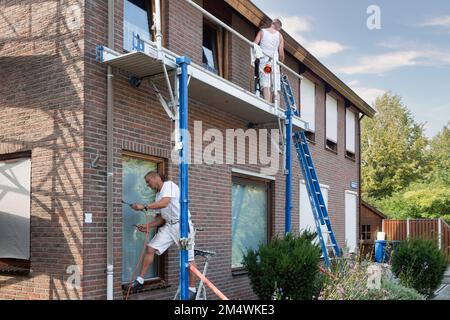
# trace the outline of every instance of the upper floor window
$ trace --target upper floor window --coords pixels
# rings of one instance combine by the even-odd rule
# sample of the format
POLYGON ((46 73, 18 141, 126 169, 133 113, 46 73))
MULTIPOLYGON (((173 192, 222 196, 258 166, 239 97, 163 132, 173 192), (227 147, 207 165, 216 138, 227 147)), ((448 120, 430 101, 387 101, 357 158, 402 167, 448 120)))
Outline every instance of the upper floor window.
POLYGON ((225 34, 222 28, 218 26, 206 19, 204 19, 203 26, 203 36, 202 57, 203 66, 210 71, 221 76, 224 76, 224 54, 225 34))
POLYGON ((300 89, 300 105, 301 115, 304 120, 309 123, 309 132, 315 132, 315 107, 316 103, 315 92, 316 92, 315 87, 315 83, 305 77, 301 80, 300 89))
POLYGON ((328 94, 326 96, 326 147, 331 150, 337 152, 338 124, 338 109, 337 100, 328 94))
POLYGON ((351 158, 355 158, 356 146, 356 114, 350 110, 348 108, 346 111, 346 152, 347 156, 351 158))
POLYGON ((152 12, 152 0, 124 0, 123 23, 123 46, 126 51, 133 51, 133 33, 138 35, 144 39, 151 40, 152 12))

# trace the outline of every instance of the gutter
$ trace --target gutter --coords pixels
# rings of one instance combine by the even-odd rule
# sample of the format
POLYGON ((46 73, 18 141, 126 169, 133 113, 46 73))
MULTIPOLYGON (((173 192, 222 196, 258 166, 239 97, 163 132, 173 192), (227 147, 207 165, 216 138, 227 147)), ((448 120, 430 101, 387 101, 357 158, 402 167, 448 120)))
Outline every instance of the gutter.
MULTIPOLYGON (((113 126, 114 114, 113 109, 114 105, 113 86, 113 74, 112 67, 108 65, 107 70, 107 197, 106 201, 107 215, 107 266, 106 270, 107 276, 107 291, 106 289, 107 300, 113 300, 114 267, 113 246, 113 169, 113 126)), ((115 0, 108 0, 108 48, 114 48, 114 8, 115 0)))

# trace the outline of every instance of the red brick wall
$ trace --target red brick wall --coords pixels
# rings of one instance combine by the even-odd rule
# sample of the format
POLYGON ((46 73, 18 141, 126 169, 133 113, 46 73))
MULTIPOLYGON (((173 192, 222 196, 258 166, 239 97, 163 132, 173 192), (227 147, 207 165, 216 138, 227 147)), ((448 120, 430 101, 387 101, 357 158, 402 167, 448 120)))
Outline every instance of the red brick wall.
POLYGON ((84 49, 83 34, 84 30, 83 1, 48 1, 36 3, 31 1, 1 1, 0 8, 0 155, 26 150, 32 152, 31 205, 31 274, 27 276, 16 276, 0 274, 0 299, 77 299, 83 296, 83 289, 72 290, 66 282, 70 274, 65 272, 69 266, 76 265, 82 273, 83 237, 83 149, 84 65, 83 61, 84 49), (72 11, 79 12, 78 16, 71 16, 72 11))
MULTIPOLYGON (((33 209, 33 216, 40 217, 44 229, 35 228, 40 225, 32 220, 32 231, 43 237, 49 222, 63 244, 64 251, 60 248, 51 255, 54 244, 32 238, 33 244, 41 247, 41 252, 32 251, 32 269, 39 268, 42 259, 42 270, 51 270, 52 279, 59 279, 67 263, 57 263, 70 252, 82 270, 82 290, 78 291, 78 297, 86 299, 105 299, 106 293, 106 67, 95 61, 95 45, 107 43, 107 2, 87 1, 85 11, 87 17, 83 21, 84 40, 75 45, 73 35, 65 42, 60 39, 56 57, 33 69, 32 74, 42 75, 41 81, 24 87, 21 76, 30 68, 9 66, 11 72, 19 68, 11 86, 3 92, 10 99, 1 99, 1 105, 7 105, 7 113, 0 115, 0 133, 1 141, 18 140, 19 149, 27 140, 42 146, 33 150, 33 168, 49 171, 52 184, 48 186, 38 209, 33 209), (13 127, 5 114, 22 114, 22 105, 29 105, 34 111, 24 112, 24 123, 13 127), (65 161, 57 175, 49 166, 60 157, 65 161), (93 213, 93 224, 83 224, 83 212, 93 213), (41 117, 36 111, 51 109, 51 116, 41 117), (58 61, 66 62, 70 52, 76 57, 64 64, 58 61), (49 134, 51 130, 53 139, 41 139, 49 134), (62 200, 71 199, 70 207, 62 200), (41 92, 52 92, 43 98, 41 92), (17 86, 24 95, 17 95, 17 86), (71 74, 79 72, 83 75, 77 77, 71 74), (28 132, 34 122, 36 129, 28 132), (62 155, 52 149, 65 151, 62 155), (42 159, 34 157, 42 152, 42 159), (91 164, 99 156, 95 167, 91 164)), ((168 158, 171 150, 170 137, 171 123, 145 82, 137 89, 130 87, 125 73, 114 69, 114 168, 114 290, 116 299, 123 299, 121 288, 122 213, 121 204, 122 149, 168 158)), ((254 298, 246 276, 232 276, 231 268, 231 165, 190 165, 190 207, 195 225, 207 229, 197 235, 197 247, 217 251, 211 263, 209 278, 230 298, 254 298)), ((317 86, 316 144, 311 147, 321 183, 330 185, 329 207, 339 242, 344 243, 344 193, 352 181, 357 181, 357 162, 345 158, 344 137, 345 108, 342 101, 339 105, 339 151, 337 155, 324 149, 324 88, 319 82, 317 86)), ((202 17, 182 1, 166 1, 166 42, 172 51, 187 55, 197 63, 201 63, 201 49, 202 17)), ((247 121, 191 100, 189 119, 190 129, 196 120, 203 120, 203 130, 214 128, 221 130, 247 127, 247 121)), ((252 73, 246 58, 249 54, 249 48, 238 44, 236 39, 231 38, 230 80, 248 88, 252 73)), ((168 254, 166 268, 166 279, 171 287, 131 296, 134 299, 167 299, 172 297, 178 285, 178 252, 173 247, 168 254)), ((284 233, 284 176, 281 171, 273 184, 273 234, 284 233)), ((34 285, 32 280, 19 280, 10 278, 7 289, 0 289, 0 297, 10 298, 16 283, 23 283, 30 291, 23 296, 31 297, 41 283, 34 285)), ((122 0, 116 2, 116 50, 122 51, 122 0)), ((299 179, 293 181, 293 194, 292 227, 297 230, 299 225, 298 201, 299 179)), ((235 14, 232 21, 250 40, 254 34, 254 28, 235 14)), ((63 290, 50 289, 41 298, 65 298, 63 290)), ((178 183, 178 166, 171 164, 169 168, 169 177, 178 183)), ((43 174, 33 176, 33 183, 50 180, 43 174)), ((294 177, 298 177, 300 173, 298 161, 293 161, 294 177)), ((236 167, 259 172, 259 167, 236 165, 236 167)), ((1 19, 0 30, 10 28, 1 19)), ((47 287, 50 280, 42 276, 47 287)), ((8 142, 7 147, 10 152, 12 142, 8 142)), ((50 17, 41 17, 48 23, 50 17)), ((7 17, 16 14, 11 10, 7 17)), ((296 62, 288 60, 290 66, 296 62)))

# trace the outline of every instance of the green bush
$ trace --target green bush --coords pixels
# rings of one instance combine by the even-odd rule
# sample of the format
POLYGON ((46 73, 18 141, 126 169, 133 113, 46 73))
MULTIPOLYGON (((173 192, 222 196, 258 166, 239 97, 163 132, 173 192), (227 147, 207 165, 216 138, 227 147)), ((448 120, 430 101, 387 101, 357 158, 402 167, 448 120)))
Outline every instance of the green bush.
POLYGON ((396 251, 394 251, 392 258, 392 271, 400 280, 402 284, 408 287, 413 288, 422 294, 429 296, 438 288, 441 283, 447 266, 447 262, 445 257, 434 242, 430 240, 420 239, 413 239, 400 243, 396 251))
POLYGON ((245 254, 243 263, 248 273, 253 290, 260 299, 267 300, 274 298, 274 293, 277 299, 310 300, 320 291, 321 279, 319 267, 320 262, 321 250, 318 244, 311 243, 317 235, 309 232, 304 232, 301 236, 295 236, 291 234, 282 239, 276 238, 267 244, 263 244, 259 246, 258 250, 250 250, 245 254))

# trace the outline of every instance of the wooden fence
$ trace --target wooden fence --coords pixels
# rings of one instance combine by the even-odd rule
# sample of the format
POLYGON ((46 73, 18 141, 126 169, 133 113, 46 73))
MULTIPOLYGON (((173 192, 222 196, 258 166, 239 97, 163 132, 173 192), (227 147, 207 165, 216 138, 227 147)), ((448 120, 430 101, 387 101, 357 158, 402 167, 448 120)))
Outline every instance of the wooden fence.
POLYGON ((446 256, 450 256, 450 226, 443 219, 409 219, 407 220, 383 220, 383 230, 386 234, 386 240, 398 240, 402 241, 408 238, 423 238, 433 240, 434 239, 446 256))

